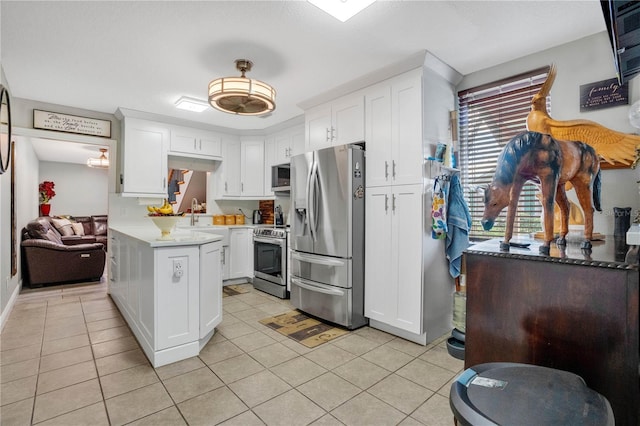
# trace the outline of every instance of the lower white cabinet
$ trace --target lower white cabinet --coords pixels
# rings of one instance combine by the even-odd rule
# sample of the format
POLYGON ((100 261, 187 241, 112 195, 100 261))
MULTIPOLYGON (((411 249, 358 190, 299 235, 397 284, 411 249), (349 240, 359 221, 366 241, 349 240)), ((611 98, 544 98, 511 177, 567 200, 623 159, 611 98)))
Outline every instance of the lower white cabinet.
POLYGON ((221 274, 222 254, 223 248, 221 243, 209 243, 200 246, 199 252, 200 274, 199 297, 199 311, 200 316, 199 325, 199 338, 203 340, 222 321, 222 299, 221 295, 222 289, 222 278, 221 274))
POLYGON ((110 280, 110 294, 154 367, 160 366, 198 355, 200 350, 213 335, 215 327, 222 321, 222 296, 221 259, 222 243, 218 241, 199 245, 155 247, 122 233, 111 230, 110 280))
POLYGON ((422 307, 423 293, 422 274, 423 214, 423 185, 401 185, 367 188, 366 196, 365 281, 365 316, 371 319, 414 334, 422 333, 422 307))
POLYGON ((229 245, 230 249, 229 258, 229 279, 249 277, 253 277, 253 229, 249 228, 238 228, 230 230, 229 239, 229 245))

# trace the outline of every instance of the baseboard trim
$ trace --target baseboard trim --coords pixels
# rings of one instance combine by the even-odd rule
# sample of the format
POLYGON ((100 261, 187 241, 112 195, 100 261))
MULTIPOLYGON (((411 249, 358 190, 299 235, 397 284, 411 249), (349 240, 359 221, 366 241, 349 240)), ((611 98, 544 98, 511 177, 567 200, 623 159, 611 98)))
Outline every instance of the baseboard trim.
POLYGON ((0 333, 4 328, 5 324, 9 317, 17 300, 19 294, 22 287, 22 283, 19 283, 15 288, 6 306, 2 311, 2 313, 0 316, 0 333))

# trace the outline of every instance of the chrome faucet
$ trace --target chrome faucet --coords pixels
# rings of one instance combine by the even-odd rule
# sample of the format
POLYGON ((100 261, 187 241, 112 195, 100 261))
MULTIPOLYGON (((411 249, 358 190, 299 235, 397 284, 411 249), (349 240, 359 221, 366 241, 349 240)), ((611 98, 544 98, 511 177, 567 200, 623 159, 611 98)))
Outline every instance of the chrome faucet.
POLYGON ((191 210, 190 225, 193 226, 198 222, 199 218, 195 216, 195 211, 196 207, 198 204, 198 200, 195 198, 193 198, 191 202, 191 210))

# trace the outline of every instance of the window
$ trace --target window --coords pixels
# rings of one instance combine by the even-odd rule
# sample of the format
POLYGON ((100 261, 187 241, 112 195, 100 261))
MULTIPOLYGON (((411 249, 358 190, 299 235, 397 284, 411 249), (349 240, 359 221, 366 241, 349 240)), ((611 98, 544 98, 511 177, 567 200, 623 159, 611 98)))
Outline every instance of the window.
MULTIPOLYGON (((471 237, 499 237, 504 235, 506 220, 506 208, 496 220, 494 227, 489 231, 485 231, 480 223, 484 208, 484 194, 481 188, 491 182, 496 169, 497 159, 503 147, 516 135, 526 130, 526 118, 530 110, 532 97, 537 93, 547 77, 549 66, 513 77, 462 91, 458 93, 460 131, 459 140, 461 179, 472 218, 471 237)), ((542 208, 536 196, 538 189, 532 182, 526 182, 520 197, 513 233, 527 234, 542 230, 541 219, 542 208)), ((549 98, 547 96, 547 110, 550 111, 549 98)))

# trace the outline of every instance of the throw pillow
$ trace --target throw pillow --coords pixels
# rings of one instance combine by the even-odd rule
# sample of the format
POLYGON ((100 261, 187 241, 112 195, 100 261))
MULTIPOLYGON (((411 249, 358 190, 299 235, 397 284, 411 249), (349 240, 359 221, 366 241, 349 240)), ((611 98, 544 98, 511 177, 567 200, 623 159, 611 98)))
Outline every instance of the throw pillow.
POLYGON ((84 236, 85 235, 84 228, 83 224, 75 222, 76 223, 71 223, 71 225, 75 234, 76 235, 80 236, 84 236))
POLYGON ((74 235, 74 230, 71 223, 68 219, 60 219, 52 218, 51 220, 54 226, 62 236, 69 236, 74 235))

